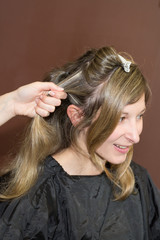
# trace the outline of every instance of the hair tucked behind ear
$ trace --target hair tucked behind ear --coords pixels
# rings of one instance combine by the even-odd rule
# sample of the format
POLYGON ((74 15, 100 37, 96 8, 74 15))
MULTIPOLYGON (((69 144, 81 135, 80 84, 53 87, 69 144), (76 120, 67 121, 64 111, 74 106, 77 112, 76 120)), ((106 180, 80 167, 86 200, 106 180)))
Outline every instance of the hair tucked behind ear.
POLYGON ((115 188, 115 199, 123 199, 133 192, 134 186, 134 176, 130 166, 132 155, 132 147, 130 150, 125 161, 121 164, 117 165, 110 164, 110 168, 103 164, 103 160, 96 152, 97 148, 108 138, 115 128, 119 120, 123 108, 128 104, 132 104, 139 100, 143 93, 147 104, 150 94, 150 90, 144 78, 136 64, 132 62, 129 74, 124 71, 122 63, 115 50, 109 47, 106 47, 98 49, 93 49, 89 51, 77 60, 51 72, 47 76, 43 81, 51 81, 63 87, 68 94, 67 99, 63 100, 61 106, 57 107, 55 112, 48 117, 44 119, 38 116, 30 124, 20 151, 12 165, 12 172, 11 181, 3 192, 0 197, 4 199, 14 198, 24 194, 31 188, 37 179, 39 173, 43 168, 43 162, 46 156, 50 154, 54 154, 61 151, 66 148, 73 146, 81 153, 81 149, 76 140, 81 130, 88 127, 86 140, 89 157, 100 170, 104 170, 109 178, 118 188, 115 188), (67 115, 67 108, 71 103, 77 106, 83 111, 83 119, 75 128, 71 123, 67 115), (99 111, 99 116, 95 119, 99 111))

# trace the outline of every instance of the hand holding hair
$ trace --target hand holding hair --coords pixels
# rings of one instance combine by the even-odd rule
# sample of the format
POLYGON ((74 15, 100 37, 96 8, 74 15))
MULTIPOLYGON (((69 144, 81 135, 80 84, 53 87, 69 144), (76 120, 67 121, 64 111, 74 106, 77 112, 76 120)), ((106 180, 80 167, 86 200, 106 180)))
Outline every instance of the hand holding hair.
POLYGON ((63 90, 64 89, 59 87, 54 84, 55 83, 49 82, 35 82, 21 87, 12 92, 0 96, 0 125, 4 124, 6 122, 17 115, 22 115, 30 117, 34 117, 37 113, 38 114, 43 117, 49 116, 50 112, 54 112, 56 106, 58 106, 62 103, 60 99, 65 99, 67 95, 66 94, 63 90))

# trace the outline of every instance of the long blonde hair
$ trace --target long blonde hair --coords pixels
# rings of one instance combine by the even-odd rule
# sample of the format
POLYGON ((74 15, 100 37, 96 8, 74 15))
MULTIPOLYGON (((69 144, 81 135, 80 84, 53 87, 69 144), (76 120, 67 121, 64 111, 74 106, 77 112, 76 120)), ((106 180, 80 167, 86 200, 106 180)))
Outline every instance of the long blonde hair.
POLYGON ((123 163, 118 165, 110 164, 109 168, 101 164, 103 160, 96 153, 96 149, 108 138, 115 128, 118 123, 123 108, 128 104, 132 104, 139 100, 143 93, 145 96, 145 101, 147 104, 150 94, 150 89, 146 81, 138 67, 133 61, 130 68, 130 72, 125 72, 117 52, 112 47, 105 47, 98 49, 92 49, 74 62, 68 64, 61 68, 51 71, 43 81, 52 81, 62 87, 68 94, 67 99, 63 100, 61 106, 57 107, 55 112, 46 118, 38 116, 33 119, 29 126, 20 151, 15 159, 12 163, 11 170, 12 168, 10 180, 1 194, 1 199, 10 199, 18 197, 26 193, 35 183, 40 172, 43 168, 43 162, 46 156, 50 154, 55 154, 72 145, 78 148, 76 140, 78 135, 82 129, 88 127, 86 143, 91 160, 100 168, 105 171, 108 177, 119 190, 114 192, 115 199, 124 199, 132 193, 134 188, 134 175, 130 166, 133 150, 132 148, 127 155, 126 159, 123 163), (71 103, 81 108, 83 112, 83 118, 79 125, 74 128, 67 114, 67 108, 71 103), (100 108, 99 117, 94 121, 96 114, 100 108))

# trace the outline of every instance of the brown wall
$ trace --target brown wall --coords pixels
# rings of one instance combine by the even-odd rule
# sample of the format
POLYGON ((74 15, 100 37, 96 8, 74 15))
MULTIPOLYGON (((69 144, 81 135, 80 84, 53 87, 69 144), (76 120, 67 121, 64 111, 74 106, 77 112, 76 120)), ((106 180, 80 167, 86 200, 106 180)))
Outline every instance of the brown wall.
MULTIPOLYGON (((1 83, 0 94, 10 91, 24 84, 37 80, 41 80, 44 73, 54 67, 62 64, 78 56, 90 47, 99 47, 105 45, 111 45, 121 51, 125 51, 129 52, 140 66, 144 74, 150 81, 153 93, 152 107, 148 110, 145 120, 145 130, 142 136, 141 143, 136 146, 134 158, 137 162, 147 168, 151 175, 157 186, 160 187, 159 171, 160 167, 159 151, 160 147, 160 130, 159 125, 160 113, 159 109, 160 99, 160 82, 159 78, 160 74, 160 1, 156 0, 63 0, 0 0, 0 77, 1 83)), ((8 152, 16 149, 16 141, 17 137, 25 125, 26 119, 18 116, 0 128, 0 158, 2 163, 8 152)))

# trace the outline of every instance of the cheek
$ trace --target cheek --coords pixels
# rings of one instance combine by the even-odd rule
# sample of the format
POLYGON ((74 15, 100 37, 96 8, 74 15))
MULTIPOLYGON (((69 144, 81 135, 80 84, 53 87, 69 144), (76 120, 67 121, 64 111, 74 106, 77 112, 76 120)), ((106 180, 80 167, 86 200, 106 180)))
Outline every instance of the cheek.
POLYGON ((123 135, 123 129, 119 126, 117 126, 110 136, 109 136, 107 140, 110 142, 114 142, 118 139, 123 135))
POLYGON ((102 150, 105 151, 109 147, 114 144, 117 140, 118 139, 120 138, 122 134, 121 135, 122 131, 118 128, 120 127, 117 127, 110 136, 106 139, 104 143, 102 143, 102 145, 97 149, 98 151, 98 149, 102 151, 102 150))

